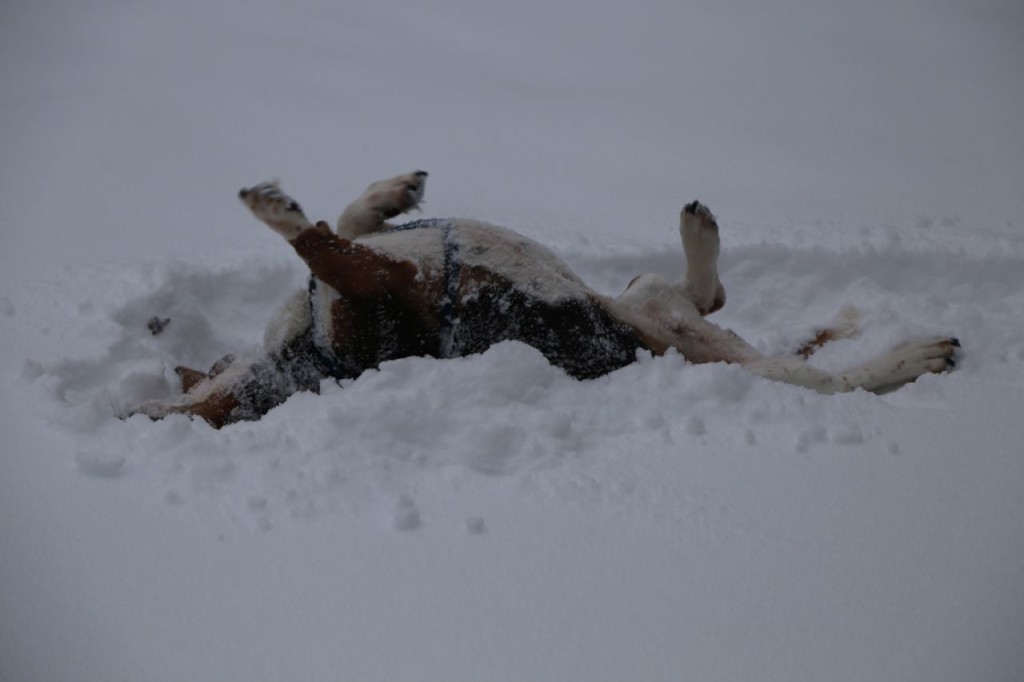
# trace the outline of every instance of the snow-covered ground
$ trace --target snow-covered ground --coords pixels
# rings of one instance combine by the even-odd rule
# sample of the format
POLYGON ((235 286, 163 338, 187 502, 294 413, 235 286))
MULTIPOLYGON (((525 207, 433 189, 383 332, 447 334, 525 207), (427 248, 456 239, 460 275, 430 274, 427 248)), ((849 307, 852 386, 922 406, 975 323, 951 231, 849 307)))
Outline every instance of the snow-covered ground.
POLYGON ((812 2, 539 0, 418 2, 15 0, 0 7, 0 680, 7 682, 294 680, 686 680, 1015 681, 1024 679, 1024 135, 1024 6, 1015 0, 812 2), (426 214, 476 216, 513 227, 550 245, 599 290, 615 294, 640 271, 682 274, 675 216, 695 196, 714 208, 723 226, 722 274, 730 302, 715 318, 769 351, 786 352, 848 302, 866 310, 865 336, 826 347, 814 361, 840 368, 920 333, 953 333, 964 342, 960 367, 883 396, 860 393, 828 397, 758 379, 727 365, 687 366, 681 357, 648 358, 596 382, 573 382, 528 347, 509 343, 460 361, 408 358, 316 395, 297 395, 262 420, 217 430, 183 419, 118 421, 113 414, 141 396, 172 390, 174 364, 207 365, 225 353, 255 347, 270 313, 304 278, 299 259, 237 203, 237 188, 277 175, 311 215, 330 220, 373 179, 420 167, 430 170, 426 214), (173 320, 160 337, 145 328, 153 314, 173 320))

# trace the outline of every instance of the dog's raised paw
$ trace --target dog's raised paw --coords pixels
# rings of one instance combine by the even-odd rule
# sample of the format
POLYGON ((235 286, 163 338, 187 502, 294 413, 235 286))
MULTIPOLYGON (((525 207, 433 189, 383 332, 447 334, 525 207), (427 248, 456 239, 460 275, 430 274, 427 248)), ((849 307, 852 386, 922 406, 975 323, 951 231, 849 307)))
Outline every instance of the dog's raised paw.
POLYGON ((241 201, 252 211, 255 216, 287 239, 292 239, 311 226, 298 203, 280 189, 279 184, 275 181, 261 183, 249 188, 242 188, 238 194, 241 201))
POLYGON ((265 212, 278 211, 303 213, 300 204, 283 192, 276 181, 271 181, 258 184, 250 188, 242 188, 239 192, 239 198, 253 211, 260 210, 265 212))
POLYGON ((681 214, 681 224, 684 229, 696 235, 703 230, 713 231, 717 231, 718 227, 716 219, 708 207, 697 200, 685 205, 681 214))
POLYGON ((683 217, 690 220, 697 219, 704 226, 710 228, 717 228, 717 222, 715 217, 707 206, 696 200, 684 205, 683 212, 683 217))
POLYGON ((418 209, 425 193, 425 185, 428 175, 427 171, 417 170, 412 172, 396 176, 373 184, 364 196, 370 207, 386 219, 418 209))

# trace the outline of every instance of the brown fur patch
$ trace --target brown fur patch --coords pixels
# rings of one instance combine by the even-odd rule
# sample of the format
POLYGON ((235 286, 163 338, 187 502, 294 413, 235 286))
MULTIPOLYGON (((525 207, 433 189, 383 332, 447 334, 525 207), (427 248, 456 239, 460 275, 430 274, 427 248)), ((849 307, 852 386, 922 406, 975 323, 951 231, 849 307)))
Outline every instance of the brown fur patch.
POLYGON ((177 366, 174 370, 181 380, 183 392, 188 393, 198 384, 208 378, 208 374, 183 366, 177 366))
POLYGON ((827 343, 836 339, 836 332, 832 329, 822 329, 817 332, 816 335, 797 350, 797 354, 807 359, 827 343))
POLYGON ((344 298, 362 298, 379 296, 385 293, 400 295, 411 288, 418 272, 416 265, 408 261, 395 260, 370 248, 316 229, 307 229, 290 243, 316 277, 336 290, 344 298))

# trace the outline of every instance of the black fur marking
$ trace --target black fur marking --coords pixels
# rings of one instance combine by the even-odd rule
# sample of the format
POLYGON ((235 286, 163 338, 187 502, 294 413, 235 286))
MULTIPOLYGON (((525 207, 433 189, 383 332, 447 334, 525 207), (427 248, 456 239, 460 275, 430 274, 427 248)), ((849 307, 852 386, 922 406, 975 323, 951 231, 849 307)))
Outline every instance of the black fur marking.
POLYGON ((273 360, 268 358, 253 365, 245 382, 233 394, 238 404, 231 412, 229 422, 258 420, 273 408, 283 403, 295 391, 288 375, 281 372, 280 368, 273 360))
POLYGON ((556 303, 550 303, 526 294, 511 284, 498 284, 483 287, 460 304, 460 322, 455 353, 460 356, 483 352, 496 343, 506 340, 517 340, 536 348, 553 364, 578 380, 598 377, 635 362, 637 350, 642 347, 632 329, 613 318, 597 303, 584 298, 568 298, 556 303))

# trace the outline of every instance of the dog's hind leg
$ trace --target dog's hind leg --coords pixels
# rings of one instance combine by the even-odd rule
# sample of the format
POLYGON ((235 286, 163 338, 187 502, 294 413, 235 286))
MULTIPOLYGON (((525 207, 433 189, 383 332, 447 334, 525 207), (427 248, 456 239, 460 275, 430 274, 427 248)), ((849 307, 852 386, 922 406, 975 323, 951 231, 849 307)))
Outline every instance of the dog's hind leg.
POLYGON ((718 262, 720 246, 718 223, 709 209, 698 201, 694 201, 685 206, 681 212, 679 229, 687 265, 686 271, 682 284, 684 296, 691 301, 702 315, 710 314, 722 308, 726 301, 725 291, 718 276, 718 262))
POLYGON ((927 373, 940 373, 956 367, 955 356, 960 345, 957 339, 949 337, 935 337, 930 339, 908 342, 864 364, 836 373, 829 372, 812 366, 799 356, 770 357, 744 363, 745 368, 762 377, 811 389, 826 394, 851 391, 858 388, 877 393, 886 392, 913 381, 927 373))

